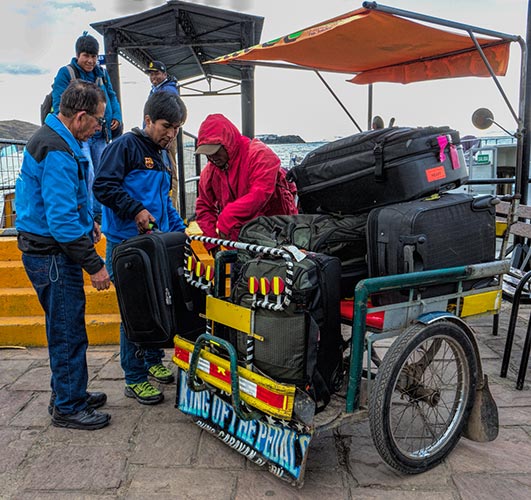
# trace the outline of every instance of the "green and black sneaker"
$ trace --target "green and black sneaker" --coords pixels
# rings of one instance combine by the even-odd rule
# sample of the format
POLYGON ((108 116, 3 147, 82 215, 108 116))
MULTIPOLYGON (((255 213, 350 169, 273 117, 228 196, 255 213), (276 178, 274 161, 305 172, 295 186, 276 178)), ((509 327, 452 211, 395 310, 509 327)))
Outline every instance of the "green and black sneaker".
POLYGON ((173 382, 175 378, 171 370, 163 365, 164 364, 160 363, 150 367, 148 371, 149 376, 153 377, 157 381, 164 384, 168 384, 173 382))
POLYGON ((165 399, 163 393, 146 380, 145 382, 134 384, 130 384, 126 385, 124 392, 125 396, 131 398, 135 398, 139 403, 147 405, 154 405, 160 403, 165 399))

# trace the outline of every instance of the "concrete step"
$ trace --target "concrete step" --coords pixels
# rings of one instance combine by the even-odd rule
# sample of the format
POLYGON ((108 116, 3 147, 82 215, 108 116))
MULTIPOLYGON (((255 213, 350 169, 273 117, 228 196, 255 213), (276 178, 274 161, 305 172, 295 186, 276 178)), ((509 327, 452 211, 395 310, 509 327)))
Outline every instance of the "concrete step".
MULTIPOLYGON (((0 261, 0 288, 7 288, 32 287, 31 283, 27 275, 21 260, 7 260, 3 261, 0 261)), ((90 276, 85 272, 83 272, 85 285, 91 285, 90 276)))
MULTIPOLYGON (((42 347, 47 346, 44 315, 40 316, 6 317, 0 317, 0 346, 23 346, 42 347)), ((90 345, 104 345, 119 344, 119 332, 120 316, 117 314, 88 314, 86 317, 87 333, 90 345)))
MULTIPOLYGON (((20 287, 18 288, 0 288, 0 317, 19 316, 27 315, 31 316, 44 314, 34 289, 30 287, 20 287)), ((119 314, 118 304, 114 287, 105 291, 98 291, 90 286, 85 286, 85 292, 87 301, 86 306, 86 314, 119 314)))

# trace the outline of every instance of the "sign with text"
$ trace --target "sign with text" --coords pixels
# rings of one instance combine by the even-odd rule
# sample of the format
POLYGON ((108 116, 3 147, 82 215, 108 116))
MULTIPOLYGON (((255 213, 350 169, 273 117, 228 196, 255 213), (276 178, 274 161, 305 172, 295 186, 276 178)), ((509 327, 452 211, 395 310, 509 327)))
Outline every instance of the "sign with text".
POLYGON ((309 445, 312 437, 312 431, 302 424, 284 421, 268 416, 258 420, 244 420, 238 417, 231 404, 217 395, 206 390, 198 392, 191 391, 187 384, 187 372, 179 368, 179 380, 177 386, 177 400, 179 410, 186 414, 190 415, 198 426, 219 438, 223 442, 253 462, 262 466, 267 465, 271 473, 297 486, 302 484, 309 445))

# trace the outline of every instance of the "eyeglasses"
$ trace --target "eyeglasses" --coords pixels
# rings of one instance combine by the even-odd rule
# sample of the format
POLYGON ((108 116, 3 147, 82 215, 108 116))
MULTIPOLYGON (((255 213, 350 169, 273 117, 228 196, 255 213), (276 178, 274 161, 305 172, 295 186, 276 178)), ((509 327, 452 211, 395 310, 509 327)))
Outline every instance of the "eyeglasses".
POLYGON ((106 123, 106 121, 104 117, 98 117, 93 114, 87 112, 87 114, 93 117, 97 120, 99 126, 103 127, 106 123))

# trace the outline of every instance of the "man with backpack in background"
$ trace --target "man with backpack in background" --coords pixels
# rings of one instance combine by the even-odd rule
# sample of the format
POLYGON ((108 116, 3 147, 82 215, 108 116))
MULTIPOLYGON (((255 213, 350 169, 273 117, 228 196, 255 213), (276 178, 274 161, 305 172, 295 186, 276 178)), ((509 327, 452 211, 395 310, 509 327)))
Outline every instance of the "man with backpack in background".
MULTIPOLYGON (((54 113, 58 113, 61 96, 71 80, 75 78, 94 83, 105 92, 106 100, 105 116, 100 124, 102 128, 92 137, 82 143, 82 151, 89 161, 88 187, 91 194, 95 170, 98 167, 104 147, 114 138, 118 136, 122 127, 122 117, 121 108, 115 92, 112 87, 107 71, 97 64, 99 49, 99 42, 85 31, 82 36, 77 39, 75 46, 76 55, 69 64, 60 68, 54 80, 52 92, 52 109, 54 113)), ((96 222, 101 224, 101 204, 91 195, 91 209, 96 222)))
MULTIPOLYGON (((166 65, 161 61, 154 60, 150 62, 146 71, 149 76, 150 81, 152 85, 149 95, 159 92, 167 92, 174 95, 179 95, 179 91, 177 79, 171 75, 168 75, 166 65)), ((176 152, 177 141, 173 141, 167 150, 172 166, 172 184, 171 188, 172 194, 172 201, 175 207, 178 208, 177 204, 178 200, 178 183, 176 157, 177 151, 176 152)))

